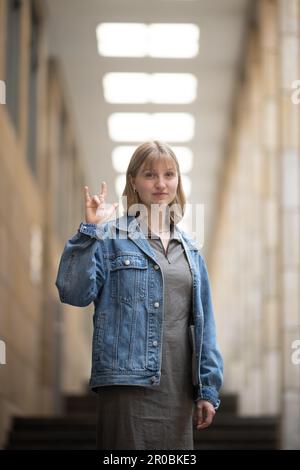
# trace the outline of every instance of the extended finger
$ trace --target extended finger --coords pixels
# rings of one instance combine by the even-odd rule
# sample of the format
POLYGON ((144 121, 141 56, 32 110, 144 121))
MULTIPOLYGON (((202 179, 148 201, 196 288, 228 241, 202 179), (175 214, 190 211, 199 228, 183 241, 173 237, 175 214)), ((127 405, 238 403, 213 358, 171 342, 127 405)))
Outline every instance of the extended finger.
POLYGON ((88 186, 84 186, 84 192, 86 201, 89 201, 91 197, 89 191, 88 186))
POLYGON ((103 181, 101 185, 100 193, 100 197, 103 197, 104 200, 107 195, 107 185, 105 181, 103 181))

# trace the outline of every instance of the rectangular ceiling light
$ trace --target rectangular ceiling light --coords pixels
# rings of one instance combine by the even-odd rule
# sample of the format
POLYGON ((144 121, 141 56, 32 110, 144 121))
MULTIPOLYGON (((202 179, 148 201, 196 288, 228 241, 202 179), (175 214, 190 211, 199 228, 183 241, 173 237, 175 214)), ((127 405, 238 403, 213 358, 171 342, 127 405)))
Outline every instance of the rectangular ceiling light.
POLYGON ((110 103, 140 103, 185 104, 195 101, 197 94, 197 79, 193 74, 185 73, 156 73, 152 74, 138 73, 126 73, 112 72, 104 75, 103 80, 103 92, 105 100, 110 103))
POLYGON ((124 146, 120 145, 120 146, 115 147, 112 152, 112 163, 114 170, 120 173, 126 173, 127 168, 130 160, 137 146, 129 146, 124 145, 124 146))
POLYGON ((199 28, 196 24, 182 23, 159 23, 155 24, 131 23, 100 23, 96 28, 97 46, 99 55, 110 57, 147 57, 145 56, 160 58, 193 58, 198 55, 199 47, 199 40, 200 32, 199 28))
POLYGON ((194 24, 164 24, 153 24, 149 25, 149 56, 153 57, 174 58, 192 58, 196 57, 198 53, 199 35, 199 27, 194 24))
POLYGON ((154 139, 163 140, 169 142, 187 142, 194 138, 195 121, 193 116, 189 113, 155 113, 151 114, 147 113, 112 113, 108 119, 108 130, 110 138, 114 141, 133 142, 139 142, 154 139))
POLYGON ((190 177, 186 175, 182 175, 182 183, 183 189, 185 193, 186 198, 188 198, 190 196, 191 192, 192 184, 191 186, 191 181, 190 177))
POLYGON ((174 152, 177 158, 179 165, 181 173, 187 173, 191 171, 193 166, 193 153, 191 149, 189 147, 172 145, 172 149, 174 152))

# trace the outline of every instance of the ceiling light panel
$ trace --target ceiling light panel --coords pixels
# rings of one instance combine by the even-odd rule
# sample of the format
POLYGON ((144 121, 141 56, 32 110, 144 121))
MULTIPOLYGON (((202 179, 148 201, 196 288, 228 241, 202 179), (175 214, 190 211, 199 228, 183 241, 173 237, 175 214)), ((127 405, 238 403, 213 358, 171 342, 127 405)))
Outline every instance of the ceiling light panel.
POLYGON ((133 142, 137 141, 139 142, 154 139, 163 140, 169 142, 187 142, 193 139, 195 130, 195 118, 189 113, 155 113, 151 114, 147 113, 112 113, 108 118, 108 130, 110 138, 114 141, 133 142))
POLYGON ((153 74, 137 73, 114 73, 106 73, 103 78, 103 92, 105 100, 110 103, 134 103, 143 104, 147 103, 178 104, 187 104, 195 101, 197 94, 197 79, 193 74, 183 73, 157 73, 153 74))
POLYGON ((142 23, 100 23, 96 28, 97 45, 99 55, 110 57, 145 57, 147 56, 159 58, 193 58, 197 56, 199 49, 199 40, 200 32, 199 28, 196 24, 180 23, 159 23, 146 25, 142 23))

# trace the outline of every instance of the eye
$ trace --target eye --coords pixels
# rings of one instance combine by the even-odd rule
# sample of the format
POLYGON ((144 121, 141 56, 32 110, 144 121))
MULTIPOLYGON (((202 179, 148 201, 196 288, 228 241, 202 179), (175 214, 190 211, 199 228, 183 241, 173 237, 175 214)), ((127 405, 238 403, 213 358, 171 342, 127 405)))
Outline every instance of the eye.
POLYGON ((175 173, 173 171, 169 171, 168 173, 167 171, 167 176, 172 176, 170 177, 175 176, 175 173))
POLYGON ((145 175, 147 177, 152 177, 153 175, 154 174, 150 172, 146 172, 145 175))

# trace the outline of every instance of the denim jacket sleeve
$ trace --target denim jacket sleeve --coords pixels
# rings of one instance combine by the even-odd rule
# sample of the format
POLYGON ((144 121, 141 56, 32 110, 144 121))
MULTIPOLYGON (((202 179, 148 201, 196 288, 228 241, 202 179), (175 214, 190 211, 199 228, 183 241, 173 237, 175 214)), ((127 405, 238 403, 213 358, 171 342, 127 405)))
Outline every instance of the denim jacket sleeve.
POLYGON ((81 223, 77 233, 66 243, 60 261, 57 277, 55 284, 58 289, 61 302, 75 306, 82 307, 86 306, 96 299, 105 279, 105 275, 102 252, 99 240, 96 235, 96 224, 83 224, 81 223))
POLYGON ((196 397, 195 401, 202 399, 211 402, 216 410, 220 404, 219 393, 223 380, 223 360, 217 343, 216 334, 216 330, 209 278, 207 268, 203 258, 200 254, 199 264, 200 262, 201 290, 201 300, 203 309, 204 321, 203 338, 200 371, 201 384, 196 392, 196 397))

